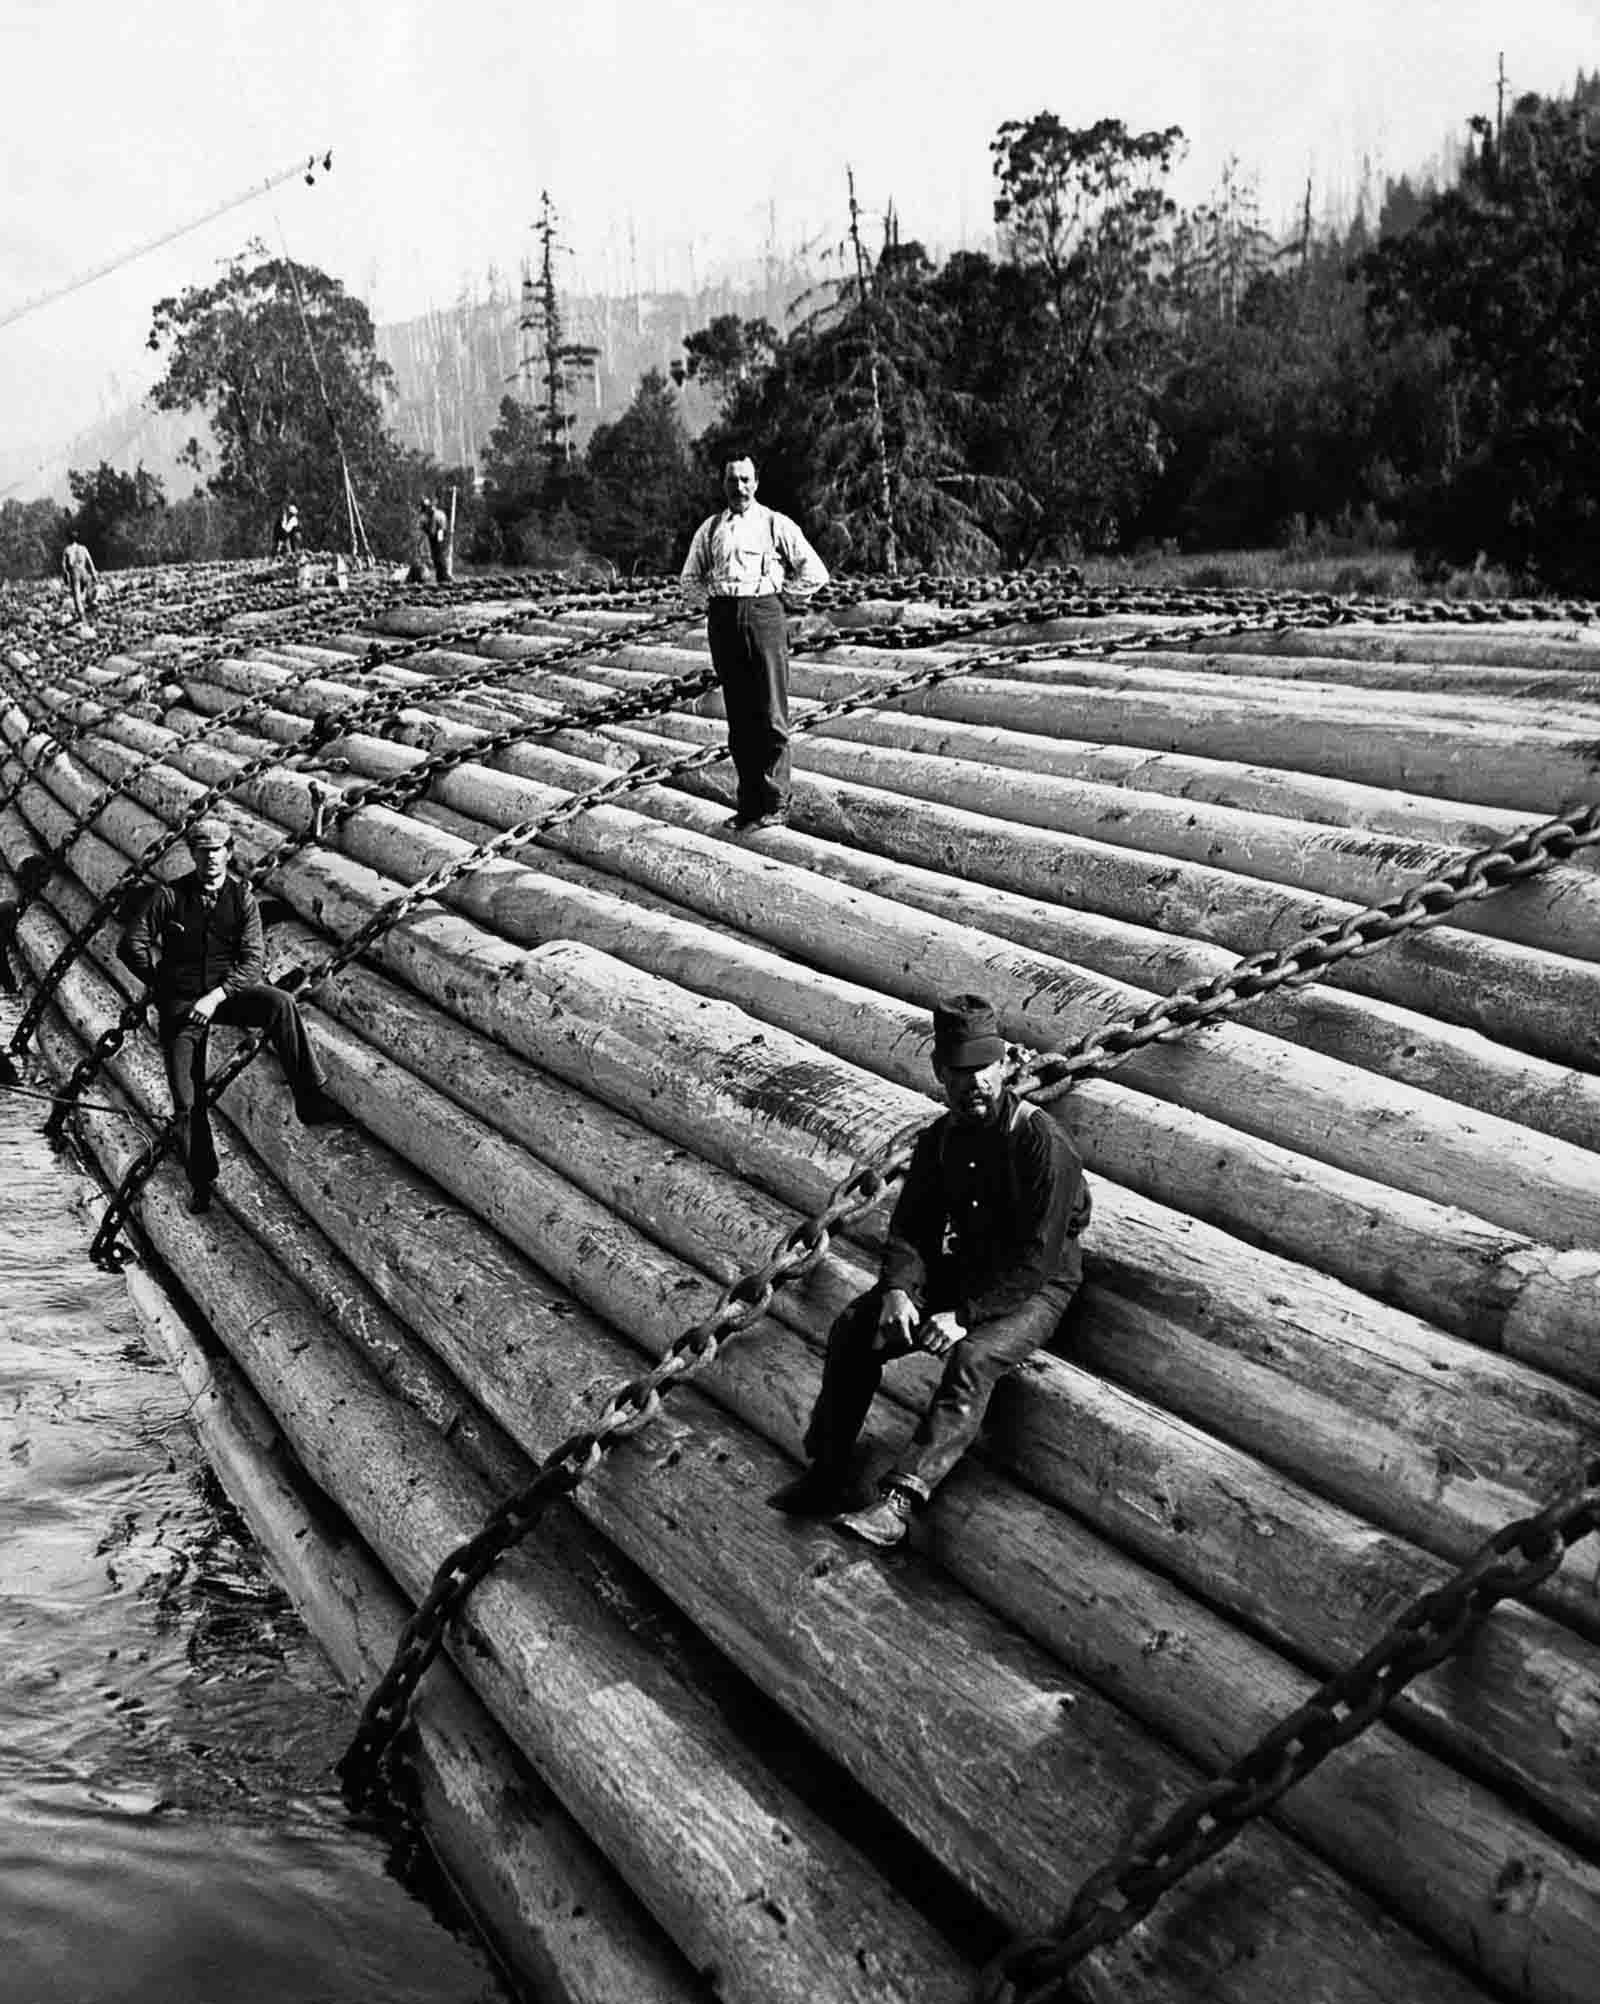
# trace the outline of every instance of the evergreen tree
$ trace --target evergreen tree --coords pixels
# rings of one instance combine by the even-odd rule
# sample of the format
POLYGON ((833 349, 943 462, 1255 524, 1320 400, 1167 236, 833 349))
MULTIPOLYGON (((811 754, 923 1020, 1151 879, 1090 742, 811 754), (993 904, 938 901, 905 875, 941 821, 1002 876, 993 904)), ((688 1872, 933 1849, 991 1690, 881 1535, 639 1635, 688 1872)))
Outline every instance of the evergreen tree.
POLYGON ((1439 559, 1468 564, 1482 555, 1524 576, 1563 588, 1592 589, 1600 572, 1600 374, 1600 113, 1590 104, 1528 97, 1515 104, 1498 143, 1486 125, 1455 186, 1433 196, 1404 238, 1384 241, 1366 260, 1373 331, 1386 346, 1433 341, 1441 355, 1451 419, 1434 470, 1409 487, 1409 525, 1418 544, 1439 559))
POLYGON ((675 396, 663 372, 651 370, 642 378, 632 403, 619 419, 596 430, 587 450, 590 508, 585 537, 591 549, 626 571, 673 572, 681 565, 687 540, 703 509, 675 396))

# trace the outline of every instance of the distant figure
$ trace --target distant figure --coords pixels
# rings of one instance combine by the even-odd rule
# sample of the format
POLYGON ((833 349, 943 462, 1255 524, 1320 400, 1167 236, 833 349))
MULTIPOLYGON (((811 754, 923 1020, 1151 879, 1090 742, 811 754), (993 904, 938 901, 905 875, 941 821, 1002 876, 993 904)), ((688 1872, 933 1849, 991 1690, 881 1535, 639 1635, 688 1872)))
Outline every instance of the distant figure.
POLYGON ((96 608, 98 595, 98 574, 91 554, 81 541, 74 538, 63 551, 61 565, 63 579, 71 595, 76 619, 84 624, 96 608))
POLYGON ((444 511, 426 494, 421 500, 419 514, 422 531, 430 553, 436 582, 443 583, 450 581, 452 573, 452 557, 448 519, 444 511))
POLYGON ((300 521, 297 506, 291 497, 285 499, 274 529, 273 556, 298 553, 301 547, 300 521))
POLYGON ((707 603, 709 647, 726 709, 730 754, 737 774, 737 806, 728 826, 740 833, 784 823, 789 812, 788 645, 785 597, 803 601, 829 580, 827 570, 793 521, 755 501, 759 476, 748 456, 727 460, 722 473, 727 509, 707 519, 695 533, 682 573, 683 592, 692 604, 707 603))
POLYGON ((1061 1127, 1044 1110, 1017 1098, 1005 1085, 1005 1048, 994 1007, 980 995, 944 998, 933 1011, 934 1069, 950 1110, 921 1133, 888 1229, 878 1284, 842 1311, 830 1331, 821 1388, 804 1439, 811 1467, 771 1500, 794 1515, 837 1515, 841 1528, 880 1547, 899 1543, 913 1518, 977 1437, 995 1386, 1054 1335, 1082 1275, 1077 1239, 1089 1218, 1090 1203, 1079 1158, 1061 1127), (848 1511, 854 1477, 853 1449, 888 1361, 919 1349, 945 1359, 942 1376, 911 1440, 881 1483, 878 1501, 848 1511))
POLYGON ((288 1078, 298 1119, 310 1125, 344 1120, 344 1108, 328 1094, 298 1007, 288 992, 264 981, 265 953, 261 911, 251 887, 229 873, 233 833, 221 817, 204 817, 189 832, 187 840, 195 869, 177 880, 163 883, 128 925, 118 948, 119 957, 147 984, 153 998, 175 1112, 184 1118, 181 1145, 190 1183, 190 1209, 208 1210, 219 1167, 204 1096, 208 1034, 213 1021, 268 1030, 271 1046, 288 1078))

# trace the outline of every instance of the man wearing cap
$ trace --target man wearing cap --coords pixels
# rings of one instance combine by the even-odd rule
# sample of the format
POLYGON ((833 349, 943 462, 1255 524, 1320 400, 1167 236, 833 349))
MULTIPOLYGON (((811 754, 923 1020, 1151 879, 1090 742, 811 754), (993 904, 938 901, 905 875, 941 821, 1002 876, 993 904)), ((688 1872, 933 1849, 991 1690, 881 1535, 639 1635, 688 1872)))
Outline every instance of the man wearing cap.
POLYGON ((195 869, 161 885, 126 929, 118 955, 147 985, 153 997, 175 1111, 182 1119, 182 1146, 191 1185, 191 1209, 206 1210, 219 1168, 204 1095, 208 1033, 212 1022, 265 1030, 289 1081, 296 1111, 303 1123, 315 1124, 344 1119, 344 1108, 328 1095, 296 1002, 287 992, 265 981, 264 934, 259 906, 251 887, 228 871, 234 836, 226 821, 210 815, 198 821, 186 837, 195 869))
POLYGON ((754 463, 747 455, 725 462, 722 482, 728 508, 702 523, 693 540, 680 578, 684 594, 692 604, 706 603, 710 654, 725 704, 730 754, 737 774, 737 807, 728 825, 739 834, 780 824, 787 818, 790 786, 786 597, 804 601, 829 580, 827 570, 793 521, 755 501, 758 479, 754 463))
POLYGON ((843 1311, 830 1332, 822 1384, 803 1443, 811 1466, 772 1500, 791 1515, 836 1515, 851 1500, 852 1452, 888 1360, 922 1349, 945 1360, 940 1381, 909 1443, 884 1478, 876 1502, 838 1516, 840 1527, 876 1545, 893 1546, 977 1436, 996 1385, 1053 1335, 1082 1277, 1078 1241, 1091 1209, 1079 1157, 1059 1125, 1044 1110, 1019 1099, 1005 1084, 1006 1049, 994 1007, 982 996, 962 994, 940 1000, 934 1011, 934 1068, 949 1109, 920 1135, 889 1227, 878 1284, 843 1311))

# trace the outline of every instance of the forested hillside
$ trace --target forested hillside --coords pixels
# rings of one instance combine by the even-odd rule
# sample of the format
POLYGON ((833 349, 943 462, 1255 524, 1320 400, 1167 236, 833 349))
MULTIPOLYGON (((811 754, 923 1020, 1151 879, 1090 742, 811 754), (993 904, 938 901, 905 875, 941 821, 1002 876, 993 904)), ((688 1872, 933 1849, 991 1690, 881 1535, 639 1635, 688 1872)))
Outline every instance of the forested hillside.
POLYGON ((0 569, 17 576, 48 562, 72 522, 105 562, 261 549, 280 498, 293 491, 314 541, 406 554, 422 492, 454 495, 459 555, 488 564, 595 558, 628 570, 673 565, 730 451, 758 458, 764 498, 801 518, 831 563, 853 569, 1018 566, 1133 548, 1408 547, 1423 581, 1465 568, 1507 585, 1595 589, 1600 532, 1600 78, 1580 77, 1566 98, 1521 98, 1499 124, 1475 118, 1441 185, 1400 180, 1341 224, 1303 220, 1286 238, 1266 231, 1244 179, 1230 170, 1210 202, 1181 211, 1167 187, 1184 142, 1179 128, 1136 133, 1114 118, 1071 129, 1048 111, 1003 123, 991 144, 996 248, 935 259, 895 218, 870 242, 851 203, 846 276, 816 285, 801 270, 768 270, 762 290, 614 301, 564 299, 547 245, 542 271, 401 327, 376 331, 363 307, 325 274, 268 260, 156 307, 150 342, 167 361, 152 402, 196 424, 189 474, 204 477, 204 500, 169 504, 161 480, 108 464, 73 474, 74 508, 0 506, 0 569), (320 374, 307 353, 297 291, 309 299, 320 374))

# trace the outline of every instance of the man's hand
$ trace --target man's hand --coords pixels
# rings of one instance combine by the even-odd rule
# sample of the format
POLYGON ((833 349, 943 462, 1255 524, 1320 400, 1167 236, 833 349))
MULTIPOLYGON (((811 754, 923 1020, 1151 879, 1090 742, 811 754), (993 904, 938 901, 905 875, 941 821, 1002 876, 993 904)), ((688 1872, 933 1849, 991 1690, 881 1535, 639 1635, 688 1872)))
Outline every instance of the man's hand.
POLYGON ((189 1022, 205 1025, 210 1022, 220 1004, 225 998, 225 991, 219 988, 208 992, 196 1000, 189 1013, 189 1022))
POLYGON ((917 1332, 918 1346, 934 1356, 943 1356, 966 1336, 967 1330, 952 1311, 940 1311, 927 1319, 917 1332))
POLYGON ((887 1291, 881 1305, 878 1324, 878 1334, 888 1342, 908 1349, 915 1346, 918 1312, 911 1298, 904 1290, 896 1288, 887 1291))

